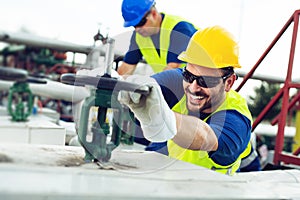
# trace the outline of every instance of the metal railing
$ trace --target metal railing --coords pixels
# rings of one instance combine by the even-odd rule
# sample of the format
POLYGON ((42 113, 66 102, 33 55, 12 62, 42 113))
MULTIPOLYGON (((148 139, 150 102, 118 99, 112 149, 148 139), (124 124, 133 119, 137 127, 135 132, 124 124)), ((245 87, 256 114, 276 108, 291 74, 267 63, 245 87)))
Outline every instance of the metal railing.
POLYGON ((282 106, 281 111, 275 119, 271 122, 272 126, 278 123, 278 131, 276 136, 276 140, 274 152, 274 157, 273 161, 275 165, 281 165, 282 163, 300 165, 300 157, 296 155, 300 154, 300 147, 290 154, 283 152, 284 140, 284 130, 289 110, 293 108, 297 103, 300 103, 300 91, 290 99, 290 89, 293 88, 300 89, 300 83, 296 82, 292 82, 292 72, 294 61, 295 51, 299 24, 299 20, 300 10, 296 10, 286 23, 281 30, 250 71, 249 73, 244 76, 243 80, 237 88, 236 91, 239 91, 244 85, 253 75, 255 71, 277 42, 293 22, 293 28, 289 59, 288 67, 285 81, 283 86, 274 96, 271 100, 257 117, 253 124, 252 132, 263 119, 270 109, 282 98, 282 106))

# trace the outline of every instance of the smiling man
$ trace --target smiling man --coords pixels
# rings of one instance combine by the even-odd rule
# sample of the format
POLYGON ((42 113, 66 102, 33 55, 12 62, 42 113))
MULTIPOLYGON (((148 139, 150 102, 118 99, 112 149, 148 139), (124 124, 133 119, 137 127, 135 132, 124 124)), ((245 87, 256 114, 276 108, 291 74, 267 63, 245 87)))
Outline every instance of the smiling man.
POLYGON ((127 105, 134 113, 136 117, 140 122, 145 136, 148 140, 155 142, 162 142, 167 141, 168 154, 171 157, 205 167, 216 171, 222 173, 231 175, 243 168, 247 171, 251 171, 260 170, 259 160, 255 151, 250 142, 252 118, 245 99, 231 88, 237 78, 234 69, 241 67, 238 60, 238 46, 229 32, 223 28, 218 26, 214 26, 196 32, 191 39, 186 50, 179 55, 180 60, 187 62, 186 68, 166 71, 156 74, 150 78, 135 76, 131 76, 126 79, 128 81, 151 87, 151 92, 149 96, 137 95, 134 93, 122 91, 119 97, 121 102, 127 105))

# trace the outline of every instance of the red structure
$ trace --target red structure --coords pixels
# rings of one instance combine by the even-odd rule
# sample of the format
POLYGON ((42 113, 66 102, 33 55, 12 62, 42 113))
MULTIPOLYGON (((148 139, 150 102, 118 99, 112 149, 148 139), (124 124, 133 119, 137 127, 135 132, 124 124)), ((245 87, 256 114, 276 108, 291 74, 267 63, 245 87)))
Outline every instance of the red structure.
POLYGON ((292 82, 292 72, 294 60, 298 29, 299 24, 299 20, 300 10, 296 10, 272 42, 247 75, 246 75, 241 83, 235 91, 239 91, 243 86, 249 78, 251 78, 255 71, 280 38, 289 27, 293 23, 293 29, 291 45, 290 50, 288 67, 285 81, 283 86, 266 106, 259 115, 253 123, 252 132, 263 119, 269 110, 282 98, 282 107, 281 111, 277 117, 270 123, 273 125, 278 124, 278 130, 276 138, 275 150, 274 159, 273 161, 275 165, 281 165, 282 163, 289 164, 300 165, 300 157, 296 156, 300 153, 300 148, 296 149, 292 154, 288 154, 283 152, 284 139, 284 131, 289 110, 290 110, 295 106, 297 102, 300 102, 300 91, 290 99, 290 89, 293 88, 300 89, 300 83, 292 82))

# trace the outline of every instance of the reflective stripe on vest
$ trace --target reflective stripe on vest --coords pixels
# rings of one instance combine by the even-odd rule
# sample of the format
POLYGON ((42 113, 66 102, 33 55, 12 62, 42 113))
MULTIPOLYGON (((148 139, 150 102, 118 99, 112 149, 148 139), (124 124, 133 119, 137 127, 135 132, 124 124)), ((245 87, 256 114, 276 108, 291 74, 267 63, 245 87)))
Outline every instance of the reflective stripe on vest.
POLYGON ((246 157, 242 159, 240 167, 241 168, 245 167, 252 163, 258 155, 255 149, 253 149, 251 153, 251 154, 246 157))
MULTIPOLYGON (((214 170, 221 173, 226 174, 233 175, 239 168, 241 163, 241 159, 247 157, 251 152, 252 147, 250 141, 249 142, 246 149, 244 151, 237 159, 236 161, 229 165, 225 166, 220 165, 216 163, 211 159, 206 151, 200 151, 184 149, 176 144, 171 140, 168 140, 168 146, 169 156, 174 158, 195 164, 201 166, 214 170)), ((226 110, 236 110, 240 113, 247 117, 252 123, 252 117, 247 105, 246 100, 233 90, 231 90, 226 94, 226 98, 225 100, 218 109, 205 119, 203 120, 205 121, 213 114, 219 111, 226 110)), ((186 107, 186 100, 184 96, 173 108, 172 110, 179 113, 185 114, 189 113, 186 107)))
MULTIPOLYGON (((170 43, 170 37, 173 29, 179 22, 184 21, 182 18, 176 16, 170 15, 165 15, 161 25, 160 34, 160 46, 159 48, 160 54, 157 53, 155 46, 151 38, 152 37, 144 37, 142 36, 138 33, 136 33, 136 41, 144 58, 146 61, 152 68, 155 74, 156 73, 161 72, 167 65, 167 56, 170 43)), ((181 65, 184 66, 184 64, 181 65)))

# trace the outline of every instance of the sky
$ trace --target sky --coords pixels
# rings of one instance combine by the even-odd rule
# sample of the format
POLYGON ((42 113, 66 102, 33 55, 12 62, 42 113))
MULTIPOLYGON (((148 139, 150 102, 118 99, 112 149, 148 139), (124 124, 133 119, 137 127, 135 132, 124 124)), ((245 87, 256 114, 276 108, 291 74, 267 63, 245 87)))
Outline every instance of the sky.
MULTIPOLYGON (((124 52, 125 52, 128 46, 128 39, 133 28, 123 28, 123 19, 121 13, 121 6, 122 0, 15 0, 0 0, 1 6, 0 31, 18 32, 23 29, 39 36, 85 45, 92 45, 94 36, 99 28, 104 35, 108 33, 110 37, 115 37, 119 39, 114 46, 124 52)), ((178 15, 192 22, 200 28, 204 28, 208 26, 220 25, 229 30, 234 35, 240 46, 240 63, 245 71, 249 71, 267 48, 284 25, 296 10, 300 9, 300 0, 183 0, 156 0, 156 6, 159 11, 174 15, 178 15)), ((291 38, 291 29, 290 27, 284 36, 270 53, 257 72, 276 76, 285 77, 288 62, 288 58, 291 38)), ((299 51, 296 50, 295 63, 299 63, 300 57, 299 51)))

